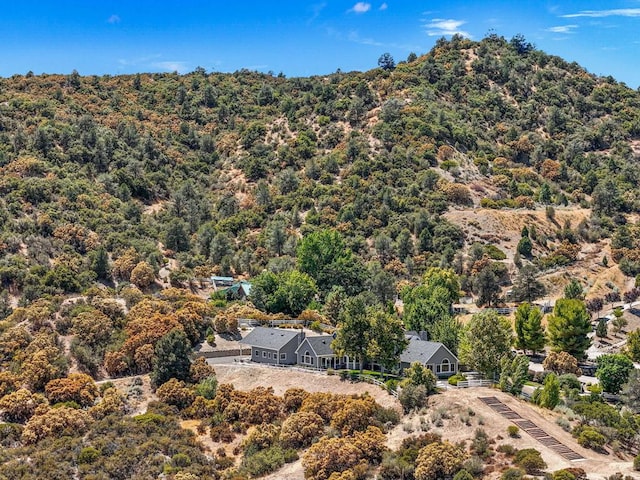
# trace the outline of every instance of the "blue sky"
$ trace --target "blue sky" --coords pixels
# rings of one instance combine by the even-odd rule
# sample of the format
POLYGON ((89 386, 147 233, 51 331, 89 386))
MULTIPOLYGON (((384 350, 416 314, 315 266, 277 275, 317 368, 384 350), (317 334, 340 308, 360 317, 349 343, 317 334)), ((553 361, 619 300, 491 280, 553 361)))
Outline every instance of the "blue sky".
POLYGON ((592 73, 612 76, 633 88, 640 86, 638 55, 640 48, 640 0, 598 1, 473 1, 469 0, 429 1, 374 0, 366 1, 299 0, 295 1, 191 1, 170 2, 160 0, 98 1, 88 0, 30 1, 0 0, 0 77, 27 73, 68 73, 75 69, 84 75, 164 71, 190 72, 200 65, 208 71, 229 72, 244 68, 293 76, 303 76, 375 68, 380 55, 387 51, 398 61, 406 58, 410 52, 427 53, 438 38, 456 33, 479 40, 491 32, 510 38, 519 32, 543 51, 579 63, 592 73))

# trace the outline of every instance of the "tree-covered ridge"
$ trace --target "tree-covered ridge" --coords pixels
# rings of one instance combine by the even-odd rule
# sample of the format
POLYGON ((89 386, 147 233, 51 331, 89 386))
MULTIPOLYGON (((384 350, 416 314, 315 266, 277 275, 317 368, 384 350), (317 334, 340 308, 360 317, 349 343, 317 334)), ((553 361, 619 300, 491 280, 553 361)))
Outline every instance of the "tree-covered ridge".
MULTIPOLYGON (((619 213, 639 210, 633 150, 640 125, 639 94, 608 78, 596 78, 579 67, 515 41, 491 35, 478 43, 460 38, 441 39, 429 53, 394 68, 293 79, 245 71, 228 74, 209 73, 200 68, 188 75, 166 74, 91 77, 31 74, 0 79, 0 217, 2 221, 0 272, 3 286, 32 300, 44 293, 81 291, 96 277, 109 275, 104 264, 130 254, 157 270, 162 263, 161 246, 176 253, 183 271, 174 273, 178 279, 211 271, 255 275, 268 265, 274 270, 292 269, 299 235, 327 226, 342 232, 349 250, 365 261, 373 259, 397 278, 409 277, 435 265, 450 265, 465 239, 462 230, 438 216, 451 205, 479 204, 494 208, 531 207, 536 203, 592 205, 594 215, 585 236, 592 240, 613 231, 619 213)), ((116 271, 116 277, 129 281, 132 268, 116 271)), ((636 257, 632 247, 615 260, 636 257)))

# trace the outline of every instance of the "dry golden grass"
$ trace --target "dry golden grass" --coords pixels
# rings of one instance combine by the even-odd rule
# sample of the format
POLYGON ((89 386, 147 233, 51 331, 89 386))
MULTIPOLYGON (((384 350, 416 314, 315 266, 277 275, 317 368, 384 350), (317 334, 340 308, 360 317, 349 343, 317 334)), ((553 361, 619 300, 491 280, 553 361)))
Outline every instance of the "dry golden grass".
MULTIPOLYGON (((481 208, 469 209, 453 209, 444 214, 445 218, 461 227, 467 236, 467 242, 493 243, 507 254, 506 262, 511 265, 524 225, 530 229, 534 225, 538 235, 554 238, 557 231, 567 223, 574 229, 584 220, 588 220, 591 214, 590 209, 563 208, 559 207, 555 209, 554 222, 547 217, 544 209, 528 210, 498 210, 481 208)), ((610 244, 608 239, 593 243, 583 243, 577 261, 573 264, 546 274, 541 277, 548 289, 547 298, 552 300, 561 297, 565 286, 575 277, 586 287, 588 298, 604 295, 612 290, 609 285, 615 285, 622 293, 633 286, 633 279, 627 279, 611 259, 610 244), (605 256, 609 259, 609 267, 603 267, 602 261, 605 256)), ((547 255, 552 248, 544 249, 537 245, 534 249, 534 255, 547 255)), ((550 241, 548 245, 552 247, 558 242, 550 241)))

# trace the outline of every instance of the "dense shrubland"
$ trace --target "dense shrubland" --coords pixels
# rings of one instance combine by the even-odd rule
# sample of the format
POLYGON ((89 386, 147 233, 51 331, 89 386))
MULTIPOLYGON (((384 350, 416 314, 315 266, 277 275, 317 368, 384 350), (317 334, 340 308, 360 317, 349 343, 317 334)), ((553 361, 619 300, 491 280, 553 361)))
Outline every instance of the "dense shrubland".
MULTIPOLYGON (((624 226, 624 214, 638 211, 632 142, 640 132, 639 94, 608 78, 593 77, 577 66, 534 49, 522 51, 495 35, 476 42, 463 39, 440 40, 428 54, 388 69, 291 79, 243 71, 223 75, 198 69, 190 74, 141 74, 130 76, 29 75, 0 79, 0 146, 1 190, 0 277, 2 288, 26 304, 46 294, 81 292, 97 279, 127 281, 146 289, 169 254, 179 261, 170 279, 178 284, 212 272, 256 275, 266 267, 278 273, 295 269, 299 237, 328 227, 343 233, 345 244, 358 261, 345 284, 356 289, 372 271, 388 272, 397 281, 424 272, 429 266, 450 265, 465 275, 464 289, 494 301, 484 285, 490 272, 501 281, 494 250, 487 251, 490 263, 466 267, 456 257, 465 240, 465 233, 439 216, 448 206, 482 204, 494 208, 546 206, 551 218, 554 205, 592 206, 593 213, 587 224, 559 226, 557 239, 531 239, 539 269, 575 261, 575 244, 614 234, 614 259, 628 275, 638 274, 634 225, 624 226)), ((315 281, 321 295, 327 294, 333 282, 328 271, 315 281)), ((532 252, 523 246, 523 257, 532 252)))
MULTIPOLYGON (((492 34, 478 43, 458 37, 439 40, 428 54, 368 72, 291 79, 242 70, 233 74, 208 73, 200 68, 189 74, 142 74, 127 76, 21 75, 0 79, 0 409, 1 477, 36 478, 34 471, 52 473, 48 478, 148 478, 162 473, 184 479, 265 474, 300 456, 308 478, 360 478, 377 465, 389 479, 408 462, 418 478, 446 475, 467 478, 473 465, 463 448, 426 435, 406 442, 396 453, 383 449, 384 432, 397 418, 370 399, 291 391, 280 398, 267 389, 243 393, 218 383, 209 366, 189 359, 191 348, 204 339, 237 334, 237 319, 300 316, 337 329, 337 350, 391 368, 404 341, 403 326, 425 332, 459 354, 469 366, 498 377, 503 388, 516 394, 523 382, 523 357, 506 357, 515 332, 492 312, 477 316, 464 328, 451 312, 461 293, 472 294, 479 305, 499 305, 504 287, 513 283, 513 299, 526 302, 516 313, 515 346, 534 353, 549 345, 556 353, 538 403, 552 408, 562 400, 581 417, 574 431, 579 442, 594 449, 617 443, 635 446, 638 381, 623 358, 604 358, 600 367, 602 381, 613 394, 621 391, 630 411, 603 408, 597 395, 578 401, 569 375, 578 373, 576 359, 585 353, 590 316, 611 302, 637 300, 640 288, 585 301, 581 284, 570 286, 548 322, 546 339, 537 310, 529 304, 545 293, 537 273, 576 262, 582 243, 611 238, 611 259, 627 277, 640 274, 639 226, 626 219, 640 211, 634 149, 640 133, 640 95, 610 78, 595 78, 576 65, 534 49, 521 38, 510 42, 492 34), (534 225, 524 226, 515 252, 505 252, 490 239, 480 242, 441 215, 449 209, 476 206, 498 209, 543 209, 556 232, 537 233, 534 225), (244 276, 253 279, 252 305, 228 304, 222 296, 209 303, 186 291, 211 274, 244 276), (92 379, 149 374, 160 401, 133 417, 127 397, 107 384, 98 388, 92 379), (183 419, 196 419, 216 443, 247 434, 234 459, 222 451, 207 456, 192 434, 177 425, 183 419), (590 208, 590 216, 576 225, 556 223, 556 207, 590 208), (390 304, 398 295, 404 302, 403 324, 390 304)), ((406 411, 423 407, 435 379, 414 367, 402 391, 406 411)), ((632 331, 625 355, 640 360, 640 336, 632 331)))

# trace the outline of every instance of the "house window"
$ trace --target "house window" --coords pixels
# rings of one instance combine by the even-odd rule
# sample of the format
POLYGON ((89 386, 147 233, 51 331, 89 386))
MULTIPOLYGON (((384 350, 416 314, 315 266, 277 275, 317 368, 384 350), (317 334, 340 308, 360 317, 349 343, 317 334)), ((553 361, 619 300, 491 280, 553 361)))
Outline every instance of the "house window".
POLYGON ((441 373, 441 365, 439 364, 437 365, 436 366, 436 373, 441 373))
POLYGON ((264 351, 262 353, 263 358, 267 358, 267 353, 268 352, 264 351))
POLYGON ((429 365, 426 365, 428 369, 432 371, 432 373, 434 369, 432 364, 427 364, 429 365))
POLYGON ((286 360, 286 358, 287 354, 285 353, 281 353, 280 356, 280 360, 286 360))
POLYGON ((259 356, 259 352, 258 350, 254 350, 254 356, 258 356, 257 357, 259 356))
POLYGON ((305 364, 312 365, 314 364, 314 360, 309 351, 305 351, 305 352, 302 358, 302 363, 305 364))
POLYGON ((450 364, 449 360, 445 358, 445 359, 442 360, 441 369, 442 372, 447 373, 451 371, 450 368, 450 364))

